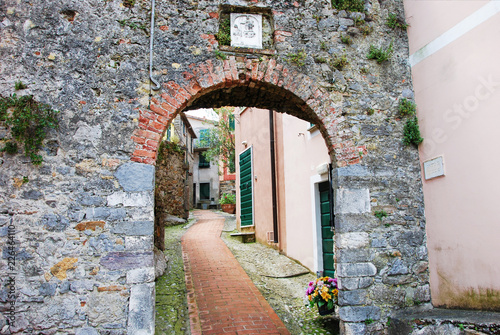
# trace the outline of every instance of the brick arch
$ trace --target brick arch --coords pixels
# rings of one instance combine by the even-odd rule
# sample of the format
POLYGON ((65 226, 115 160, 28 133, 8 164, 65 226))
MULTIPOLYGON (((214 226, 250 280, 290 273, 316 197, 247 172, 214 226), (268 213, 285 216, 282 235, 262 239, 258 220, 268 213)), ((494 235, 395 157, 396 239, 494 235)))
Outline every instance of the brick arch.
POLYGON ((241 57, 230 56, 228 60, 220 61, 207 60, 190 66, 190 70, 183 73, 181 78, 164 83, 160 95, 152 98, 150 109, 140 111, 138 128, 134 131, 132 138, 136 144, 136 148, 131 157, 131 161, 155 165, 158 147, 167 126, 180 111, 201 108, 212 108, 228 105, 239 106, 237 105, 272 109, 290 114, 317 124, 324 138, 332 159, 338 167, 360 163, 360 152, 367 153, 364 146, 356 147, 339 108, 334 103, 327 92, 316 84, 309 76, 292 69, 274 59, 263 61, 241 57))

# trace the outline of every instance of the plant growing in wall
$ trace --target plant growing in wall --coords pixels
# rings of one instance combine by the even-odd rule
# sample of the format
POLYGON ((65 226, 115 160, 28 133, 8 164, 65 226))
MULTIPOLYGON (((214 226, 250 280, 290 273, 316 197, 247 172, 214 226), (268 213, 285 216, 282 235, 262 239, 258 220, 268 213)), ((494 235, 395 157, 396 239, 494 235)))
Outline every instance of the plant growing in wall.
POLYGON ((385 210, 381 210, 379 211, 375 211, 374 214, 378 219, 382 221, 383 218, 388 216, 388 214, 385 210))
POLYGON ((331 3, 333 8, 335 8, 339 10, 345 10, 353 12, 363 12, 364 10, 364 1, 362 0, 332 0, 331 3))
POLYGON ((399 18, 398 18, 397 14, 393 13, 389 13, 386 22, 386 24, 389 28, 394 29, 398 28, 402 30, 406 30, 407 29, 409 25, 403 20, 399 18))
POLYGON ((219 44, 220 45, 230 46, 231 45, 230 26, 230 20, 229 18, 225 18, 220 20, 219 25, 219 30, 215 37, 219 44))
POLYGON ((334 60, 331 63, 331 65, 335 68, 340 71, 346 66, 350 63, 349 62, 345 54, 341 55, 343 56, 335 56, 334 60))
POLYGON ((373 45, 370 45, 369 54, 368 52, 367 58, 376 60, 379 64, 389 59, 392 54, 393 50, 393 44, 392 41, 388 47, 384 49, 383 47, 378 48, 373 45))
POLYGON ((412 144, 416 146, 418 146, 423 140, 420 133, 417 116, 413 116, 415 117, 408 119, 404 127, 403 134, 403 143, 408 146, 412 144))
POLYGON ((15 93, 9 97, 0 97, 0 120, 10 126, 13 138, 24 144, 25 155, 29 157, 34 165, 38 165, 42 163, 42 157, 37 153, 41 148, 46 135, 46 130, 52 128, 57 128, 58 124, 57 115, 58 111, 53 110, 49 105, 40 103, 34 100, 32 96, 24 96, 18 97, 15 93))
POLYGON ((415 115, 416 111, 416 104, 412 101, 408 99, 404 98, 403 97, 400 101, 398 108, 399 112, 402 116, 411 116, 415 115))
POLYGON ((303 66, 305 65, 305 61, 307 57, 306 52, 305 54, 304 50, 302 50, 297 53, 289 53, 287 56, 287 61, 288 63, 292 63, 298 66, 303 66))

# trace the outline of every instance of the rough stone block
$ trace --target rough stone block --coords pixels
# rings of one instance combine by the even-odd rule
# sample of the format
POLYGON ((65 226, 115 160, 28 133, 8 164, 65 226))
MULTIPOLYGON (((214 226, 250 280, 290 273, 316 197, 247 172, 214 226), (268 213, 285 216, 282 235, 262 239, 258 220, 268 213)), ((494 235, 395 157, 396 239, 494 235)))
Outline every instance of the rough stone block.
POLYGON ((104 268, 111 270, 119 270, 139 268, 153 266, 153 251, 149 252, 143 252, 139 253, 127 252, 110 252, 105 256, 101 258, 100 263, 104 268))
POLYGON ((344 307, 339 307, 339 316, 342 321, 353 322, 359 322, 364 321, 369 319, 376 320, 380 320, 380 308, 373 306, 348 306, 344 307))
POLYGON ((136 192, 132 193, 122 192, 118 192, 112 194, 107 197, 107 202, 108 206, 115 206, 122 205, 126 207, 141 207, 150 206, 153 204, 152 193, 150 192, 139 192, 141 193, 136 192))
POLYGON ((336 213, 343 214, 350 213, 357 214, 370 212, 370 202, 369 189, 348 189, 342 188, 336 190, 336 213))
POLYGON ((146 268, 134 269, 127 272, 126 279, 128 284, 141 284, 149 282, 153 282, 155 279, 155 273, 154 268, 150 267, 146 268))
POLYGON ((336 247, 340 249, 356 249, 363 248, 369 246, 369 234, 364 232, 353 232, 347 233, 336 234, 336 247))
POLYGON ((414 298, 415 301, 422 302, 427 302, 431 300, 431 296, 430 287, 427 283, 426 285, 420 286, 415 289, 414 298))
POLYGON ((154 187, 155 168, 151 165, 131 162, 122 165, 116 170, 115 176, 120 184, 126 192, 131 192, 152 191, 154 187))
POLYGON ((371 263, 340 263, 337 265, 338 275, 340 277, 354 277, 371 276, 375 276, 377 272, 376 267, 371 263))
POLYGON ((117 234, 123 234, 131 236, 152 236, 153 234, 154 225, 153 221, 126 221, 117 223, 112 229, 111 232, 117 234))
POLYGON ((408 267, 404 264, 402 260, 398 258, 392 263, 391 267, 387 273, 389 275, 401 275, 408 274, 408 267))
POLYGON ((57 285, 56 283, 42 283, 39 289, 39 294, 43 296, 54 296, 56 291, 57 285))
POLYGON ((351 291, 339 291, 338 302, 340 306, 367 305, 369 299, 368 298, 367 291, 365 290, 353 290, 351 291))
POLYGON ((85 327, 76 330, 75 335, 99 335, 99 332, 94 328, 89 327, 85 327))
POLYGON ((39 222, 40 225, 44 226, 45 229, 52 232, 60 232, 65 230, 69 225, 69 220, 66 218, 58 214, 45 214, 39 222))
POLYGON ((43 198, 43 193, 37 190, 24 191, 21 197, 24 199, 34 200, 38 200, 42 198, 43 198))
POLYGON ((154 283, 146 283, 148 284, 134 285, 131 289, 129 304, 129 313, 127 329, 127 334, 154 334, 155 317, 154 308, 155 288, 154 283))
POLYGON ((372 252, 368 249, 345 249, 343 250, 337 254, 337 262, 342 263, 349 263, 368 262, 372 261, 373 257, 374 257, 373 252, 372 252))
POLYGON ((359 278, 351 277, 353 278, 346 277, 348 278, 339 278, 339 287, 343 290, 347 290, 352 291, 350 290, 364 289, 369 287, 374 283, 374 279, 371 277, 363 277, 359 278))
POLYGON ((152 235, 150 236, 126 236, 125 239, 125 249, 131 251, 131 250, 138 251, 146 251, 153 250, 153 239, 152 235))
POLYGON ((337 233, 351 232, 362 231, 367 231, 372 229, 379 224, 374 218, 373 214, 369 213, 363 214, 336 214, 334 219, 335 221, 335 228, 337 233))
POLYGON ((367 333, 367 328, 365 324, 363 323, 355 323, 341 322, 341 326, 342 334, 347 335, 363 335, 367 333))

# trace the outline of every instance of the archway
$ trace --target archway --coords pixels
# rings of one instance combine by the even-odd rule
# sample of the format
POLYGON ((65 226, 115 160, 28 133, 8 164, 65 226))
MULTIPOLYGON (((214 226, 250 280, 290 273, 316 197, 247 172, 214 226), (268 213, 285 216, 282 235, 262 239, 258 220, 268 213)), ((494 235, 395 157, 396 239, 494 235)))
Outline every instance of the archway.
MULTIPOLYGON (((166 128, 179 112, 201 108, 215 108, 228 105, 239 106, 250 106, 274 110, 292 115, 317 125, 324 139, 334 166, 341 167, 359 163, 366 150, 364 146, 356 147, 349 132, 344 129, 343 118, 340 112, 340 107, 330 97, 329 93, 315 84, 313 79, 271 59, 267 62, 254 59, 231 57, 227 60, 214 62, 211 60, 198 64, 191 65, 191 72, 183 72, 183 80, 164 82, 161 93, 151 98, 150 110, 140 110, 139 125, 132 137, 136 145, 131 161, 155 165, 158 147, 166 128)), ((366 200, 363 194, 362 201, 366 200)))
POLYGON ((191 65, 191 72, 183 72, 183 81, 171 81, 164 83, 161 94, 152 98, 150 109, 140 111, 139 125, 132 137, 137 146, 131 158, 132 161, 148 164, 155 164, 158 146, 166 127, 180 111, 209 107, 219 107, 227 105, 260 107, 287 113, 317 124, 329 149, 332 160, 339 167, 360 163, 360 152, 367 151, 364 146, 356 147, 348 132, 343 132, 343 119, 339 112, 339 108, 331 99, 326 91, 315 84, 314 80, 305 75, 290 69, 285 65, 277 63, 274 59, 263 61, 241 57, 237 59, 233 56, 227 60, 215 62, 211 60, 191 65))

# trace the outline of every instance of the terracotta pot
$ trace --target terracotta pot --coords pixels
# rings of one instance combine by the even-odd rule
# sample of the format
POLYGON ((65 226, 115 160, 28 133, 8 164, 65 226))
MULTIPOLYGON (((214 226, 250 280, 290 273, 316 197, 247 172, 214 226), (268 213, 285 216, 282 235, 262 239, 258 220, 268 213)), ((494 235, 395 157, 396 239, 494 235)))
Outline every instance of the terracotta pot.
POLYGON ((230 214, 235 214, 236 204, 222 204, 221 207, 223 211, 230 214))

